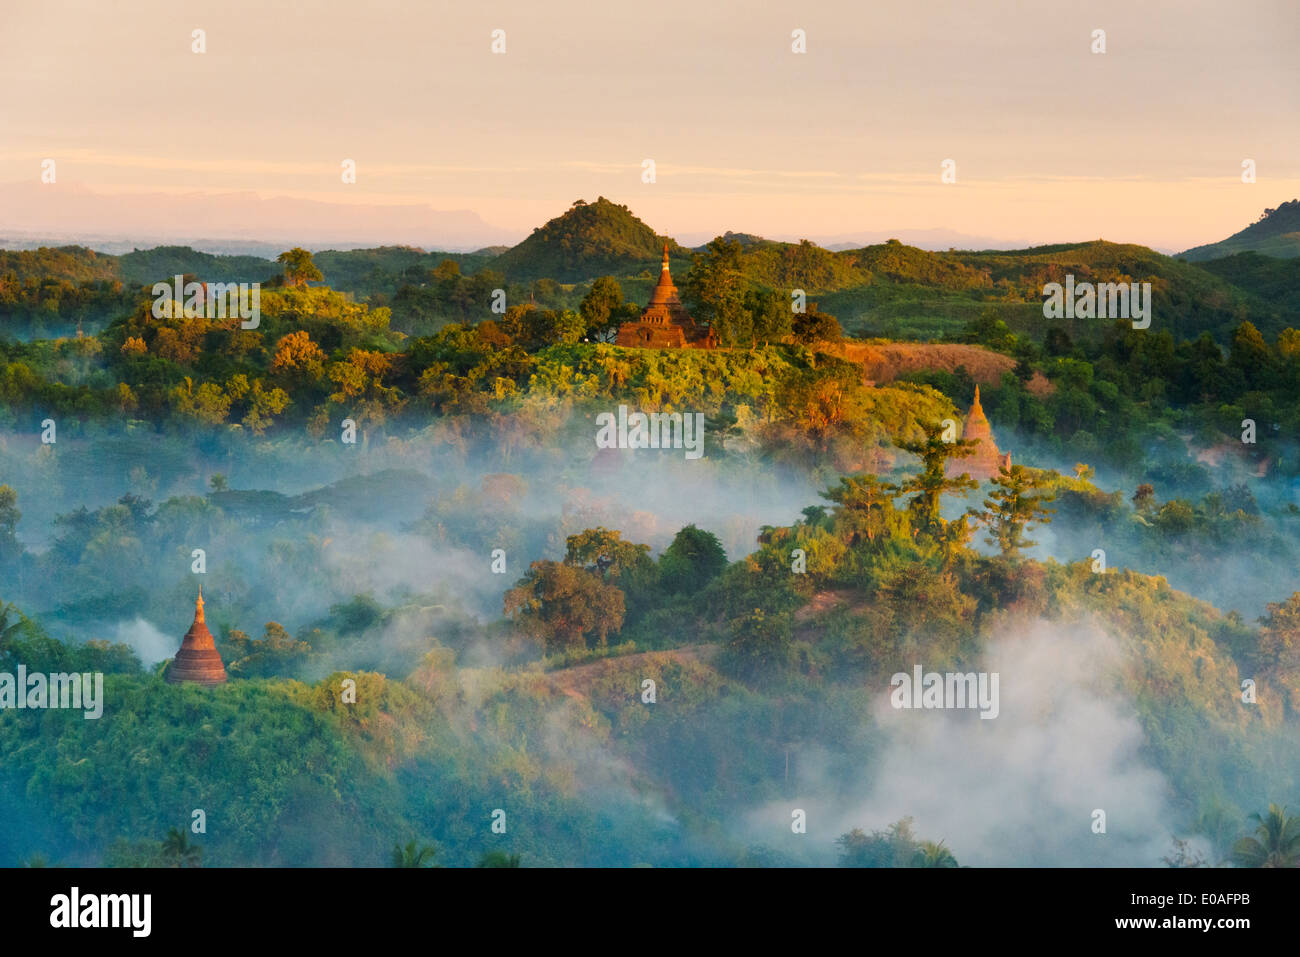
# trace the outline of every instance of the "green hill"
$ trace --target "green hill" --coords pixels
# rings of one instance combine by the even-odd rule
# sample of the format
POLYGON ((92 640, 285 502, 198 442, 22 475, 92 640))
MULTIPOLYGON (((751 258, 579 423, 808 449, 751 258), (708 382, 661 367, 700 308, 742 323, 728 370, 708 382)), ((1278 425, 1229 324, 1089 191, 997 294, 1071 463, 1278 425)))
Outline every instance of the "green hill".
POLYGON ((48 280, 74 282, 120 279, 120 270, 117 256, 100 253, 85 247, 73 245, 60 247, 43 247, 33 250, 0 250, 0 277, 11 276, 19 283, 30 279, 40 282, 48 280))
POLYGON ((369 249, 326 250, 315 253, 312 257, 325 276, 325 282, 333 288, 352 293, 359 297, 379 294, 390 296, 405 284, 419 285, 429 281, 429 273, 445 260, 456 261, 463 273, 472 274, 494 259, 505 247, 493 247, 471 253, 456 253, 426 250, 409 246, 386 246, 369 249))
POLYGON ((1205 261, 1251 251, 1279 258, 1292 258, 1300 256, 1300 200, 1293 199, 1274 209, 1266 209, 1257 221, 1239 232, 1219 242, 1191 248, 1179 254, 1178 258, 1190 261, 1205 261))
POLYGON ((1254 252, 1244 252, 1220 259, 1198 262, 1196 266, 1215 275, 1251 296, 1261 300, 1264 308, 1274 313, 1272 322, 1254 323, 1262 328, 1300 327, 1300 271, 1292 261, 1254 252))
POLYGON ((120 277, 126 282, 144 284, 167 280, 178 274, 192 274, 204 281, 217 282, 261 282, 282 271, 274 261, 251 255, 225 255, 204 253, 187 246, 162 246, 146 250, 136 250, 118 257, 120 277))
POLYGON ((835 288, 821 299, 821 307, 837 316, 847 329, 861 335, 900 338, 942 337, 958 334, 966 324, 991 309, 1013 330, 1040 340, 1050 328, 1061 328, 1075 341, 1100 338, 1109 326, 1106 321, 1085 319, 1045 321, 1042 314, 1043 286, 1072 274, 1077 282, 1151 282, 1154 301, 1152 327, 1169 331, 1177 338, 1194 338, 1205 330, 1225 343, 1242 318, 1249 318, 1266 335, 1273 335, 1286 325, 1285 317, 1250 287, 1237 288, 1228 276, 1156 252, 1144 246, 1095 240, 1014 250, 929 252, 894 241, 835 254, 869 277, 863 284, 835 288))
POLYGON ((658 235, 627 208, 600 197, 593 204, 578 200, 569 210, 538 228, 526 239, 495 259, 490 265, 513 281, 526 281, 546 277, 562 283, 580 282, 603 275, 628 276, 659 266, 665 241, 672 255, 682 261, 673 269, 687 269, 689 252, 670 238, 658 235))

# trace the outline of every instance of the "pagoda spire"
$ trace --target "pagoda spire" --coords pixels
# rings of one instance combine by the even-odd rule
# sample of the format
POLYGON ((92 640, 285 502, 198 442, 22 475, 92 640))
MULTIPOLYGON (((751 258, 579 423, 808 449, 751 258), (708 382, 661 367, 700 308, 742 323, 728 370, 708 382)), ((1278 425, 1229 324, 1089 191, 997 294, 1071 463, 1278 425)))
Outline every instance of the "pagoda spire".
POLYGON ((983 414, 983 412, 980 401, 979 385, 977 383, 975 387, 973 403, 970 411, 972 415, 977 414, 983 414))
POLYGON ((213 637, 205 623, 204 604, 200 586, 195 602, 195 616, 192 624, 182 640, 181 646, 166 672, 165 679, 170 684, 193 683, 208 686, 224 683, 228 677, 213 637))

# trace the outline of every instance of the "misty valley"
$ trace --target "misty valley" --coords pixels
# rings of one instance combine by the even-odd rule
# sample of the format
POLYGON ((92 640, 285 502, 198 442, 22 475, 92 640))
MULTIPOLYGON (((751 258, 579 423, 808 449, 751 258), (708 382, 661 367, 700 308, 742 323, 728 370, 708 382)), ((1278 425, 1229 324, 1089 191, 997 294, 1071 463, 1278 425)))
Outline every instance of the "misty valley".
POLYGON ((74 247, 0 253, 0 320, 0 704, 0 863, 90 866, 1253 866, 1281 859, 1266 834, 1297 805, 1300 712, 1300 320, 1287 310, 1296 282, 1099 242, 1005 253, 932 253, 893 242, 846 251, 725 236, 692 251, 663 240, 621 205, 582 202, 505 253, 432 257, 406 248, 285 254, 276 262, 166 248, 110 257, 74 247), (1103 285, 1146 282, 1144 324, 1044 313, 1044 287, 1067 272, 1103 285), (260 282, 254 326, 238 311, 158 307, 153 281, 166 297, 210 283, 260 282), (29 277, 65 277, 67 298, 36 312, 23 297, 29 277), (573 260, 573 248, 622 249, 605 272, 573 260))

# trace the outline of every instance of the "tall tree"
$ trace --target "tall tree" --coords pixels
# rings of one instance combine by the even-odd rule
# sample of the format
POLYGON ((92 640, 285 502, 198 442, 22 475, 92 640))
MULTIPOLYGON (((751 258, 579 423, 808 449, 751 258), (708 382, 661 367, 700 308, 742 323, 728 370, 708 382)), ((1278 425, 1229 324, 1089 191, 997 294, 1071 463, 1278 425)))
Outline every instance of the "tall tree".
POLYGON ((676 593, 693 593, 702 588, 726 568, 727 562, 725 551, 716 536, 691 524, 681 529, 659 559, 659 568, 663 585, 668 591, 676 593))
POLYGON ((610 632, 616 633, 622 626, 625 613, 624 593, 618 588, 602 581, 598 575, 583 568, 547 560, 533 562, 528 573, 504 596, 505 615, 515 618, 523 631, 539 643, 548 652, 585 647, 588 639, 594 636, 603 647, 610 632))
POLYGON ((752 340, 752 320, 744 305, 744 295, 748 283, 744 275, 742 263, 743 247, 737 241, 720 237, 708 243, 705 252, 696 256, 683 284, 683 292, 695 318, 708 322, 712 326, 722 345, 750 344, 752 340))
POLYGON ((595 341, 612 342, 616 336, 619 325, 628 317, 620 284, 612 276, 603 276, 594 280, 591 288, 580 303, 579 312, 585 324, 585 335, 595 341))
POLYGON ((858 544, 864 539, 872 541, 887 528, 887 516, 894 511, 893 500, 899 491, 898 487, 882 481, 873 473, 842 477, 839 486, 829 489, 820 496, 836 503, 837 507, 834 511, 834 525, 837 536, 850 546, 858 544))
POLYGON ((922 471, 903 482, 899 489, 903 493, 914 493, 908 504, 916 519, 918 528, 939 539, 947 524, 941 517, 941 496, 946 493, 959 493, 977 488, 978 484, 966 472, 950 479, 946 472, 949 459, 968 456, 972 453, 977 443, 963 439, 944 441, 940 424, 925 427, 926 437, 924 441, 895 440, 895 446, 921 457, 922 471))
POLYGON ((1288 816, 1285 809, 1270 803, 1266 816, 1256 812, 1249 817, 1257 823, 1254 836, 1243 837, 1234 845, 1233 854, 1235 863, 1240 867, 1265 868, 1300 868, 1300 817, 1288 816))
POLYGON ((1045 503, 1054 499, 1049 475, 1039 470, 1032 470, 1018 464, 1008 469, 1004 466, 992 480, 994 487, 989 497, 984 500, 985 511, 979 515, 989 529, 988 543, 999 547, 1003 558, 1019 559, 1021 550, 1038 544, 1026 538, 1026 532, 1031 523, 1047 524, 1055 509, 1048 508, 1045 503))
POLYGON ((285 267, 286 282, 295 287, 300 287, 311 281, 322 281, 324 276, 316 265, 310 252, 300 247, 296 247, 279 255, 276 262, 285 267))
POLYGON ((743 297, 743 305, 750 317, 749 322, 753 345, 785 341, 792 335, 794 318, 789 301, 770 289, 749 290, 743 297))

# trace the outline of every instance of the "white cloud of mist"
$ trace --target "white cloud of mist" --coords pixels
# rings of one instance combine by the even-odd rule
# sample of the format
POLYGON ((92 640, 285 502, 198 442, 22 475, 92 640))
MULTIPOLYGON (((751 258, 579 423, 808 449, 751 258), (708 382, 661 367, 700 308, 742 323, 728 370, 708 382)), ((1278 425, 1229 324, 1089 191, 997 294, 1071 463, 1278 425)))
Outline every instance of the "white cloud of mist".
POLYGON ((137 616, 134 620, 117 622, 110 640, 115 643, 124 643, 131 647, 146 668, 150 667, 160 661, 173 657, 179 648, 183 634, 167 635, 145 619, 137 616))
MULTIPOLYGON (((894 710, 885 687, 868 692, 880 700, 875 714, 886 741, 857 786, 845 792, 826 779, 816 760, 805 761, 798 796, 748 815, 747 826, 771 835, 778 823, 789 833, 790 808, 801 807, 809 814, 808 848, 822 864, 834 859, 833 840, 852 829, 883 830, 903 817, 913 817, 917 839, 943 841, 964 866, 1156 866, 1170 847, 1171 816, 1167 782, 1142 758, 1143 733, 1131 704, 1118 695, 1110 675, 1121 654, 1116 640, 1095 626, 1061 626, 1041 621, 995 637, 978 669, 1000 673, 1001 714, 994 720, 981 720, 977 710, 894 710), (1091 832, 1093 809, 1106 811, 1106 834, 1091 832)), ((799 847, 783 840, 783 850, 799 847)))

